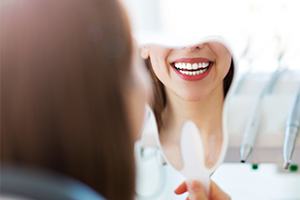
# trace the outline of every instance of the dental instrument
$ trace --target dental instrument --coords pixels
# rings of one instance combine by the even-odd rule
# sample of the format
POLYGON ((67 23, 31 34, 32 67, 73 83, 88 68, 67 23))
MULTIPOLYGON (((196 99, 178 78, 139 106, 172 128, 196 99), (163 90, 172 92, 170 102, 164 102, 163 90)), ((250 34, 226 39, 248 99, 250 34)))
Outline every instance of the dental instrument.
POLYGON ((284 168, 288 169, 290 164, 291 164, 297 137, 299 133, 300 129, 300 89, 299 89, 294 101, 293 105, 289 114, 288 119, 286 124, 285 135, 283 150, 284 168))
POLYGON ((252 152, 257 136, 259 128, 260 117, 261 103, 262 100, 265 95, 270 94, 273 90, 277 81, 285 70, 284 68, 280 67, 272 74, 272 75, 266 85, 260 93, 257 99, 251 114, 248 122, 247 123, 242 140, 240 151, 240 159, 242 163, 245 163, 252 152))

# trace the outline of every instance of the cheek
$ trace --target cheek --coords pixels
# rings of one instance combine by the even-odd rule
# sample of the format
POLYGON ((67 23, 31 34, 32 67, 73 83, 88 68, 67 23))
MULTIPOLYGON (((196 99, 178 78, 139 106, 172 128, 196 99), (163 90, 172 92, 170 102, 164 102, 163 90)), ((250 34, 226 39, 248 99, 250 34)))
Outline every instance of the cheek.
POLYGON ((154 58, 149 59, 151 60, 152 70, 153 68, 154 73, 159 80, 164 84, 168 84, 169 70, 167 65, 162 59, 154 58))
POLYGON ((170 50, 165 48, 158 47, 156 48, 152 48, 150 51, 150 59, 152 67, 153 70, 155 74, 160 80, 163 83, 169 79, 169 67, 167 61, 166 62, 169 52, 170 54, 170 50))
POLYGON ((218 78, 223 79, 224 79, 227 74, 229 71, 231 63, 232 57, 232 56, 229 50, 222 45, 217 43, 214 43, 210 45, 210 47, 214 53, 216 56, 217 54, 217 63, 218 61, 217 68, 217 74, 218 78))
POLYGON ((230 69, 231 63, 231 57, 227 58, 225 61, 224 59, 224 63, 223 63, 221 68, 220 71, 222 79, 224 79, 228 73, 230 69))
POLYGON ((222 58, 221 56, 218 63, 216 67, 217 75, 217 76, 219 80, 223 80, 226 76, 228 73, 230 69, 231 63, 231 59, 232 61, 231 55, 229 55, 223 54, 222 58))

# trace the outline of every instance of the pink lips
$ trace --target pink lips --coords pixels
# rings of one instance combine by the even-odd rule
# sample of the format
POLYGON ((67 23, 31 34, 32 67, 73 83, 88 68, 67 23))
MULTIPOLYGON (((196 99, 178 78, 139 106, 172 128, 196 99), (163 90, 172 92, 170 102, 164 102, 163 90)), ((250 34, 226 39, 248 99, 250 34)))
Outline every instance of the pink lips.
POLYGON ((212 61, 206 58, 182 58, 174 61, 173 64, 176 63, 180 63, 178 62, 185 63, 189 63, 193 64, 194 63, 199 63, 208 62, 211 64, 207 67, 209 67, 207 71, 201 74, 195 75, 187 75, 182 73, 174 67, 172 67, 173 69, 179 77, 185 80, 190 81, 197 81, 203 79, 209 74, 212 64, 213 64, 212 61))
POLYGON ((206 58, 181 58, 176 60, 175 59, 174 63, 178 62, 187 63, 192 63, 190 64, 194 63, 209 62, 210 62, 212 61, 206 58))

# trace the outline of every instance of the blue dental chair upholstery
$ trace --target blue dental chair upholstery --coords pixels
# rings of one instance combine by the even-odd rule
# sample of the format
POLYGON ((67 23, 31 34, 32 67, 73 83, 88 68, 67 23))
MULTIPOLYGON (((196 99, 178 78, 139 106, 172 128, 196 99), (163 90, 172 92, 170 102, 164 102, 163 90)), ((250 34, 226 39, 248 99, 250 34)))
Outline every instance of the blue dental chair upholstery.
POLYGON ((5 199, 47 200, 105 200, 93 190, 84 184, 80 182, 73 179, 40 171, 29 169, 18 168, 12 167, 7 167, 0 166, 0 200, 5 199))

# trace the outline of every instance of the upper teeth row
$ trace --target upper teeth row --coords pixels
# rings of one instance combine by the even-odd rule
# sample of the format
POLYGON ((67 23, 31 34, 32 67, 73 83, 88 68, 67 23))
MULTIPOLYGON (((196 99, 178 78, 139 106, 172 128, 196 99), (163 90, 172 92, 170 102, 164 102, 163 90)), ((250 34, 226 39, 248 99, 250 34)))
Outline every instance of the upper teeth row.
POLYGON ((196 69, 205 68, 209 66, 209 62, 197 63, 183 63, 177 62, 179 63, 175 63, 175 67, 179 69, 198 70, 196 69))

